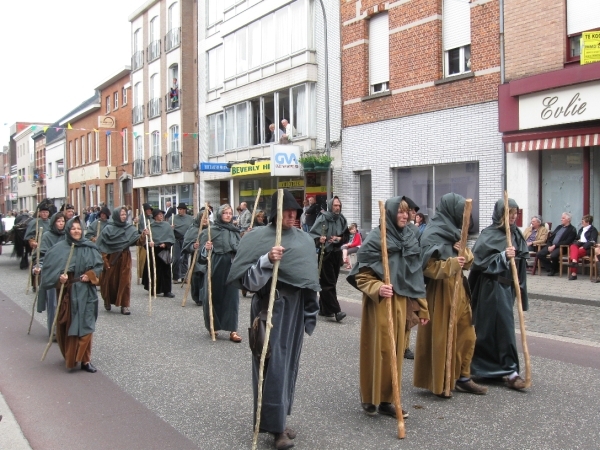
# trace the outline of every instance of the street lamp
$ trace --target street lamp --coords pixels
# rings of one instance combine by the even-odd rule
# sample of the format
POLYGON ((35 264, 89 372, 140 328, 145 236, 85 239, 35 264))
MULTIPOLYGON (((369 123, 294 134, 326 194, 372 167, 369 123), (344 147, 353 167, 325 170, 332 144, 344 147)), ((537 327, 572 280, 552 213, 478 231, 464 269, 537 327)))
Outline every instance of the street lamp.
MULTIPOLYGON (((324 32, 324 43, 325 49, 324 53, 325 59, 325 104, 326 126, 326 139, 325 148, 327 156, 331 157, 330 128, 329 94, 328 58, 327 28, 327 22, 325 9, 323 0, 319 0, 323 14, 324 32)), ((326 184, 327 194, 326 194, 328 203, 331 198, 331 167, 327 171, 326 184)))

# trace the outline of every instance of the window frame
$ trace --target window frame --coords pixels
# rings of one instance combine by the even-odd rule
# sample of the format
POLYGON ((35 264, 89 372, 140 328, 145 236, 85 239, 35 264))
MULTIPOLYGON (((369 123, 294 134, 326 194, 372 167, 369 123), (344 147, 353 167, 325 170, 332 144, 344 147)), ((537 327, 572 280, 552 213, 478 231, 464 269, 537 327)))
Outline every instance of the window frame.
POLYGON ((471 67, 471 44, 466 44, 466 45, 459 47, 447 50, 444 53, 444 64, 445 78, 448 78, 460 75, 463 75, 472 72, 471 67), (459 49, 459 72, 450 74, 450 65, 449 52, 459 49), (467 62, 465 59, 465 53, 467 46, 469 50, 468 67, 467 69, 467 62))
POLYGON ((123 134, 122 141, 123 159, 123 163, 127 163, 129 162, 128 155, 128 130, 129 129, 125 128, 121 130, 123 134))
POLYGON ((117 110, 118 108, 119 103, 118 96, 118 91, 115 91, 113 95, 113 111, 117 110))
POLYGON ((106 105, 104 106, 106 106, 105 111, 106 109, 106 114, 109 114, 110 112, 110 96, 111 95, 107 96, 105 101, 106 105))
POLYGON ((113 166, 112 165, 112 134, 111 132, 107 132, 106 137, 106 163, 107 167, 113 166))
POLYGON ((389 13, 386 11, 375 15, 370 18, 368 35, 369 39, 368 52, 368 71, 369 95, 389 91, 390 77, 390 58, 389 43, 390 39, 389 32, 389 13), (387 27, 386 42, 380 41, 376 41, 376 36, 372 35, 374 21, 384 20, 385 17, 387 27), (374 76, 373 72, 377 66, 374 55, 378 55, 378 63, 384 60, 387 65, 387 80, 380 76, 374 76), (379 53, 385 53, 380 56, 379 53))
POLYGON ((122 89, 122 95, 121 93, 122 101, 122 106, 126 106, 127 104, 127 89, 128 88, 124 87, 122 89))

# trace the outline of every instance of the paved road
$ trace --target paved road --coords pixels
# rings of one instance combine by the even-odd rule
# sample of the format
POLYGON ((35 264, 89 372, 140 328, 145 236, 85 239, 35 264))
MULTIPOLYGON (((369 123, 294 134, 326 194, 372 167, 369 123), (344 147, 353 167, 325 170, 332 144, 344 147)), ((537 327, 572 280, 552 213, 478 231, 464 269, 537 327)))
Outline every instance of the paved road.
MULTIPOLYGON (((101 310, 94 339, 93 361, 100 372, 66 371, 56 344, 43 364, 39 360, 46 341, 45 314, 37 314, 30 337, 26 333, 33 296, 24 295, 26 273, 19 270, 15 261, 2 254, 0 258, 0 393, 4 396, 31 447, 35 449, 119 449, 156 448, 247 449, 251 447, 252 431, 251 362, 247 343, 235 344, 222 337, 212 344, 203 325, 201 309, 192 303, 181 309, 182 290, 176 288, 178 298, 154 300, 153 316, 147 314, 147 293, 134 282, 131 317, 101 310)), ((499 384, 491 384, 488 396, 478 397, 459 393, 447 401, 411 386, 413 364, 406 361, 402 383, 403 405, 411 413, 407 423, 407 440, 397 441, 394 421, 387 417, 366 417, 360 410, 358 394, 358 364, 360 295, 345 284, 339 293, 350 316, 341 324, 321 319, 312 337, 306 337, 293 412, 287 424, 299 432, 296 449, 486 448, 593 448, 599 440, 600 352, 600 307, 534 300, 527 318, 534 384, 528 392, 514 392, 499 384)), ((249 299, 240 299, 240 330, 244 339, 249 318, 249 299)), ((272 448, 272 439, 261 434, 259 448, 272 448)))

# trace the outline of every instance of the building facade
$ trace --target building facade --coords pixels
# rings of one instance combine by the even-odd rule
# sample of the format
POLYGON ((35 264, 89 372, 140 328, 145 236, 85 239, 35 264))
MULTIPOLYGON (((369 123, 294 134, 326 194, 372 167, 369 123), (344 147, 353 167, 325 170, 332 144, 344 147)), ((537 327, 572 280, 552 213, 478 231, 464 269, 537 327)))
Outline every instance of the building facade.
POLYGON ((341 75, 339 45, 339 3, 324 1, 327 23, 328 75, 325 70, 325 24, 320 2, 316 0, 255 0, 233 1, 208 0, 198 11, 198 49, 199 75, 198 79, 199 143, 201 170, 201 199, 216 205, 227 203, 236 205, 243 200, 253 206, 259 187, 262 193, 258 207, 269 212, 271 204, 270 197, 280 187, 288 187, 300 202, 305 195, 314 195, 323 202, 326 194, 326 172, 302 172, 297 157, 303 154, 324 152, 326 140, 326 106, 329 106, 333 164, 333 192, 340 191, 342 184, 340 177, 341 155, 339 143, 341 135, 341 75), (275 175, 277 154, 296 169, 293 174, 275 175), (291 143, 290 151, 274 150, 284 134, 291 143), (325 78, 329 79, 329 105, 325 104, 325 78))
POLYGON ((60 124, 65 130, 65 137, 67 149, 68 182, 67 191, 70 201, 80 213, 89 206, 98 206, 103 203, 111 209, 117 206, 133 204, 132 187, 132 154, 130 142, 133 136, 131 121, 130 84, 130 69, 129 65, 109 77, 95 88, 96 94, 73 114, 62 119, 60 124))
POLYGON ((46 137, 43 130, 36 127, 37 131, 34 131, 32 138, 34 145, 34 159, 35 163, 33 177, 36 184, 36 203, 39 203, 46 198, 46 155, 46 137))
POLYGON ((0 213, 5 214, 12 209, 12 202, 10 199, 10 171, 9 146, 3 146, 0 155, 0 213))
POLYGON ((138 196, 136 207, 141 208, 141 203, 145 202, 164 209, 166 202, 195 204, 197 198, 198 168, 197 55, 197 2, 174 0, 151 0, 146 2, 130 16, 132 39, 132 72, 131 79, 133 108, 132 112, 133 132, 133 188, 138 196))
POLYGON ((46 138, 46 158, 45 181, 47 198, 51 199, 56 207, 60 209, 63 204, 66 203, 67 181, 65 174, 66 147, 65 130, 58 128, 58 122, 53 124, 47 129, 45 134, 46 138))
POLYGON ((35 160, 35 144, 33 140, 34 130, 33 125, 29 125, 15 135, 14 139, 16 144, 17 156, 16 160, 17 172, 17 190, 18 194, 17 201, 17 208, 20 210, 26 209, 32 212, 37 206, 37 185, 34 173, 36 169, 35 160))
POLYGON ((341 6, 342 54, 343 144, 342 198, 346 217, 367 231, 377 224, 379 215, 377 201, 396 195, 405 195, 413 199, 425 214, 431 217, 441 196, 450 191, 473 199, 473 224, 476 231, 486 227, 491 217, 494 203, 502 194, 502 144, 498 126, 497 93, 501 68, 500 47, 498 39, 500 2, 496 0, 426 0, 378 2, 371 0, 343 2, 341 6))
POLYGON ((533 214, 540 214, 545 221, 558 225, 563 212, 573 213, 573 224, 578 225, 583 214, 591 214, 597 217, 600 213, 600 62, 582 65, 580 59, 581 38, 584 31, 600 30, 600 9, 597 4, 583 0, 535 0, 528 2, 504 0, 505 79, 499 90, 499 119, 506 156, 508 189, 523 210, 524 227, 533 214), (545 38, 523 52, 523 42, 533 42, 541 32, 545 38), (534 17, 537 19, 524 21, 523 17, 534 17))

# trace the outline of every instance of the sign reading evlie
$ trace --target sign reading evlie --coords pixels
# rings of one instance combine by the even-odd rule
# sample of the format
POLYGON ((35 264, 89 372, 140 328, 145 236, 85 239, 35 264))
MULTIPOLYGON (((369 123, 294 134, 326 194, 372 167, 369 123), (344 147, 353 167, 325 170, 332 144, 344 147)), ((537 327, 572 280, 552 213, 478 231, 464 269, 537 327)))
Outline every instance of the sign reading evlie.
POLYGON ((519 129, 526 129, 551 126, 600 119, 600 82, 596 81, 519 96, 519 129))

